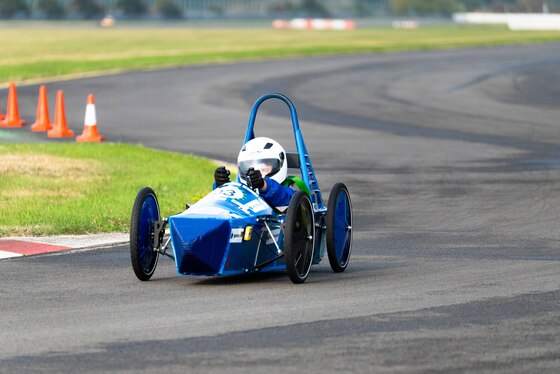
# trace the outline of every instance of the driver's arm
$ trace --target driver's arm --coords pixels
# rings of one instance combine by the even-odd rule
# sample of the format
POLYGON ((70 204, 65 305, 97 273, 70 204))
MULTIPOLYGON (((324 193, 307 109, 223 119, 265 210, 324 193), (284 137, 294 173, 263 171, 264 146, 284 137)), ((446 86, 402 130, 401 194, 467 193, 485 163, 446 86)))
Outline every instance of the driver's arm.
POLYGON ((279 207, 288 206, 293 195, 295 191, 289 187, 283 186, 273 179, 269 178, 264 178, 266 186, 264 189, 260 189, 261 197, 263 197, 268 204, 275 207, 279 207))
POLYGON ((250 180, 252 188, 258 188, 261 195, 269 205, 276 207, 285 206, 289 205, 290 200, 295 191, 290 188, 283 186, 273 179, 269 178, 262 178, 260 170, 250 169, 247 174, 247 178, 250 180))

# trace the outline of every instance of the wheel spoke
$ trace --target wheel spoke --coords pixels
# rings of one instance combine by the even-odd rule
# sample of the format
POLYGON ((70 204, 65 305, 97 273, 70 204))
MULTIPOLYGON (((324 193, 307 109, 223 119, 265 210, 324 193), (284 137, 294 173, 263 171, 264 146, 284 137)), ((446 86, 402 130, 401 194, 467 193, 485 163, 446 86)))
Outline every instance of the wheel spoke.
POLYGON ((294 261, 296 266, 298 265, 300 260, 301 260, 302 256, 302 254, 303 253, 299 252, 297 257, 295 261, 294 261))

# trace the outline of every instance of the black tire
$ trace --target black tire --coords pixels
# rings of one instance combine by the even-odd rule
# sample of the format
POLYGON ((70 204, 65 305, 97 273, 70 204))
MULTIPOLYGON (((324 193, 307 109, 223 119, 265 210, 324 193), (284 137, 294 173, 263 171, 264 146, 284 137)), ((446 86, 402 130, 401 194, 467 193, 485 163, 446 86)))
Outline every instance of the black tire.
POLYGON ((134 202, 131 219, 130 230, 130 252, 132 265, 134 272, 139 280, 144 281, 148 281, 154 273, 158 260, 158 253, 154 251, 154 222, 160 220, 160 213, 158 201, 154 191, 148 187, 144 187, 138 193, 134 202))
POLYGON ((343 272, 347 267, 349 262, 352 244, 352 206, 349 192, 346 186, 342 183, 336 183, 333 187, 329 196, 327 210, 326 233, 327 235, 326 240, 328 257, 331 268, 335 272, 343 272))
POLYGON ((292 282, 298 284, 305 282, 309 274, 312 263, 314 250, 315 232, 314 213, 312 204, 306 192, 302 191, 296 191, 292 197, 287 212, 284 233, 284 249, 288 274, 292 282))

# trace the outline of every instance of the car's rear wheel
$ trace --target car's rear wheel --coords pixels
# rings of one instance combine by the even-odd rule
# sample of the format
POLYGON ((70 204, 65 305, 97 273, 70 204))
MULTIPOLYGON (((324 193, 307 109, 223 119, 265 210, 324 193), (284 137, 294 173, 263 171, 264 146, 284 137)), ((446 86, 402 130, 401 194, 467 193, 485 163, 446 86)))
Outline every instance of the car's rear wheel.
POLYGON ((352 207, 349 193, 347 187, 342 183, 338 183, 333 186, 329 197, 327 209, 326 232, 327 236, 326 238, 328 258, 333 272, 343 272, 346 268, 350 258, 352 239, 352 207))
POLYGON ((310 268, 312 264, 314 248, 314 213, 312 204, 306 192, 302 191, 297 191, 292 197, 288 208, 285 226, 284 249, 288 274, 292 282, 297 284, 305 282, 309 274, 310 268))
POLYGON ((160 213, 157 198, 154 191, 148 187, 144 187, 138 193, 134 202, 131 219, 130 232, 130 252, 132 265, 134 272, 139 280, 146 281, 150 279, 154 272, 158 261, 158 254, 154 249, 155 240, 154 231, 154 223, 160 220, 160 213))

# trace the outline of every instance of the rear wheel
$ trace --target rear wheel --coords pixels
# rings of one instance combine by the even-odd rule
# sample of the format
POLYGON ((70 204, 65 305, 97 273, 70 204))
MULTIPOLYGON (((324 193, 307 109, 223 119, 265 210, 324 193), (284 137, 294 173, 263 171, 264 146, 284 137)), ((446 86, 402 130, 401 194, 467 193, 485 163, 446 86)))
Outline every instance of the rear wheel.
POLYGON ((158 253, 154 251, 155 238, 154 233, 154 223, 160 220, 160 214, 158 202, 154 191, 148 187, 144 187, 138 193, 133 205, 130 230, 130 251, 133 270, 139 280, 146 281, 150 279, 154 272, 158 261, 158 253))
POLYGON ((288 274, 292 282, 297 284, 305 282, 307 278, 312 264, 314 248, 314 214, 312 204, 307 194, 303 191, 297 191, 292 197, 288 208, 285 226, 284 239, 284 249, 288 274))
POLYGON ((326 228, 327 234, 327 250, 329 262, 334 272, 343 272, 346 268, 348 264, 350 256, 352 240, 352 207, 349 193, 347 187, 342 183, 338 183, 333 186, 328 200, 326 228))

